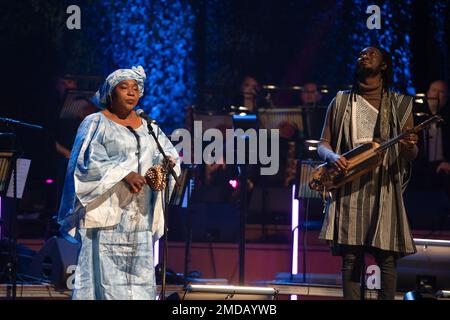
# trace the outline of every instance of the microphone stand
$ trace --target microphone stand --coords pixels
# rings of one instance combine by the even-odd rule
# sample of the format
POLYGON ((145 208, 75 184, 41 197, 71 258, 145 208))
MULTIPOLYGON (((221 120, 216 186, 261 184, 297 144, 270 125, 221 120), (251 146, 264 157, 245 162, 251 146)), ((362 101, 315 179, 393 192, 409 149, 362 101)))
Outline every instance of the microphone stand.
MULTIPOLYGON (((10 213, 8 226, 9 236, 8 234, 9 252, 9 260, 7 264, 7 273, 10 280, 12 284, 12 288, 11 299, 16 301, 17 291, 17 234, 17 219, 18 211, 17 184, 17 162, 18 156, 16 148, 16 145, 13 146, 12 169, 12 177, 11 177, 13 188, 13 204, 12 209, 10 213)), ((14 143, 16 143, 16 135, 14 132, 14 143)))
POLYGON ((239 284, 244 286, 245 282, 245 263, 246 231, 246 223, 248 206, 247 201, 247 194, 248 190, 247 185, 247 180, 248 176, 247 171, 247 164, 245 163, 241 165, 240 180, 241 186, 240 205, 240 209, 239 238, 239 284))
MULTIPOLYGON (((12 119, 0 117, 0 122, 5 124, 12 132, 13 141, 12 148, 12 158, 11 173, 12 171, 11 181, 13 189, 13 193, 12 208, 8 218, 8 225, 7 229, 9 233, 8 235, 9 253, 8 261, 6 267, 6 272, 12 284, 11 300, 16 300, 17 294, 17 266, 18 262, 17 251, 17 226, 18 206, 17 183, 18 185, 17 176, 17 161, 20 157, 22 152, 22 146, 18 137, 16 127, 18 126, 30 129, 42 129, 44 127, 27 123, 12 119)), ((6 185, 6 190, 9 188, 6 185)), ((5 196, 7 193, 5 190, 5 196)))
POLYGON ((169 174, 173 177, 176 183, 176 186, 180 186, 179 180, 175 171, 170 163, 169 159, 165 153, 151 125, 151 122, 147 121, 147 127, 150 134, 154 139, 156 144, 159 151, 162 155, 165 161, 165 166, 167 170, 168 168, 165 178, 166 181, 164 193, 165 193, 164 198, 163 210, 164 220, 164 234, 163 255, 162 272, 162 276, 161 291, 160 300, 165 300, 166 282, 167 257, 168 253, 168 230, 167 226, 169 198, 169 174))

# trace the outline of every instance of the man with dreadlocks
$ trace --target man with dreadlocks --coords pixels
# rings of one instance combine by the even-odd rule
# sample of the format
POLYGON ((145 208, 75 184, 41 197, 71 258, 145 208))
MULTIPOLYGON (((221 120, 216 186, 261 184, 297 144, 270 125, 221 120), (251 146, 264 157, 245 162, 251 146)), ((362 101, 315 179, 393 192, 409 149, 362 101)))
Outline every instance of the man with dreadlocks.
MULTIPOLYGON (((334 191, 328 202, 326 214, 320 236, 331 244, 332 254, 342 256, 342 276, 344 299, 362 299, 361 277, 364 267, 364 254, 367 252, 373 255, 381 270, 381 299, 394 299, 396 288, 396 265, 398 258, 415 253, 416 249, 409 228, 402 195, 408 181, 410 172, 410 163, 417 155, 417 135, 411 133, 398 144, 388 149, 380 166, 375 170, 366 174, 334 191)), ((318 153, 321 158, 336 165, 345 172, 347 168, 347 160, 341 154, 353 149, 361 144, 374 141, 383 142, 413 127, 412 106, 412 98, 390 91, 391 77, 391 64, 388 52, 380 47, 368 47, 361 51, 356 62, 355 81, 351 91, 338 92, 328 108, 318 153)))

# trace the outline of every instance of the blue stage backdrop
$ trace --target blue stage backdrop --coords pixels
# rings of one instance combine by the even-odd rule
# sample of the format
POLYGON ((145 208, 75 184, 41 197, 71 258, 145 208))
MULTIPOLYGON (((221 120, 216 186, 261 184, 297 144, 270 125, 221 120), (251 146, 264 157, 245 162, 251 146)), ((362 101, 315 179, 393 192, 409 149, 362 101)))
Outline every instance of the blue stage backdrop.
POLYGON ((194 9, 189 1, 177 0, 166 1, 162 0, 147 1, 143 0, 101 0, 93 2, 88 12, 90 33, 96 37, 97 45, 96 52, 103 51, 103 56, 96 55, 103 58, 104 72, 106 74, 118 68, 127 68, 133 65, 141 65, 145 68, 147 75, 144 97, 140 100, 140 107, 161 124, 167 133, 183 124, 184 114, 184 109, 194 103, 196 82, 194 56, 194 34, 195 18, 194 9))
MULTIPOLYGON (((412 0, 397 1, 385 1, 379 5, 381 14, 381 29, 368 30, 366 23, 369 14, 366 14, 366 8, 374 3, 374 1, 368 0, 353 0, 355 9, 352 12, 352 21, 354 21, 353 31, 351 37, 352 57, 356 57, 359 51, 365 46, 372 44, 377 44, 391 53, 393 69, 393 82, 396 88, 405 92, 413 93, 411 70, 410 72, 412 55, 410 47, 410 35, 412 19, 412 0)), ((354 67, 354 61, 352 61, 349 66, 354 67)))
MULTIPOLYGON (((83 24, 78 40, 76 32, 65 32, 65 44, 72 66, 79 67, 74 73, 106 74, 114 69, 140 64, 145 67, 149 76, 141 106, 168 130, 183 125, 184 107, 203 101, 202 107, 213 110, 225 107, 237 92, 244 73, 254 74, 261 82, 285 85, 300 85, 307 81, 331 85, 333 91, 351 84, 355 57, 362 48, 371 44, 378 44, 391 52, 393 60, 394 85, 397 90, 413 93, 415 89, 423 91, 432 79, 449 79, 449 0, 428 0, 419 4, 413 0, 395 1, 348 0, 286 0, 281 3, 273 1, 210 0, 206 1, 118 0, 83 0, 82 4, 83 24), (366 12, 367 6, 377 4, 381 10, 381 30, 369 30, 365 24, 369 16, 366 12), (199 88, 213 89, 203 93, 199 88)), ((282 99, 279 104, 290 103, 282 99)))
POLYGON ((439 73, 437 78, 450 80, 450 70, 449 49, 448 40, 450 37, 450 14, 449 12, 450 4, 448 0, 436 0, 432 2, 428 2, 428 4, 431 8, 429 9, 430 13, 430 19, 432 26, 432 31, 434 35, 433 40, 436 50, 436 58, 440 64, 439 73))
MULTIPOLYGON (((397 89, 404 91, 412 91, 413 83, 411 65, 413 54, 411 50, 411 32, 413 5, 411 0, 400 1, 402 2, 358 0, 286 1, 281 5, 275 5, 272 1, 250 2, 210 0, 205 5, 206 16, 205 27, 206 57, 205 62, 206 68, 205 81, 207 85, 222 85, 236 88, 243 70, 257 70, 261 80, 289 85, 301 84, 305 81, 314 80, 322 84, 352 84, 352 72, 358 51, 369 45, 377 44, 391 52, 394 66, 394 84, 397 89), (381 10, 381 30, 369 30, 365 24, 369 16, 366 12, 367 6, 377 3, 381 10)), ((443 8, 437 9, 435 4, 433 10, 443 11, 443 8)))

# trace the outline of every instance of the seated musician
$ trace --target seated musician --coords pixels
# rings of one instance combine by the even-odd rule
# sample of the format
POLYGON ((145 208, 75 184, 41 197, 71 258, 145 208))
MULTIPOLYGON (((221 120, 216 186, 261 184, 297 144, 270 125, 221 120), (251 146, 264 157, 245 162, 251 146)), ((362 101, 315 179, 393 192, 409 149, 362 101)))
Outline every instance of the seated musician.
POLYGON ((427 229, 434 231, 450 229, 450 138, 449 126, 450 116, 450 109, 448 103, 448 84, 442 80, 432 81, 427 92, 426 103, 414 105, 414 113, 418 122, 421 122, 430 117, 437 114, 442 117, 444 121, 439 124, 433 124, 427 129, 420 132, 419 147, 420 151, 416 160, 413 164, 413 170, 414 174, 408 187, 407 202, 418 221, 420 228, 427 229))
POLYGON ((417 188, 436 189, 448 188, 448 178, 450 175, 450 140, 448 137, 450 136, 448 123, 450 119, 450 109, 448 105, 449 100, 448 97, 449 92, 447 83, 441 80, 438 80, 431 83, 427 92, 427 103, 422 105, 423 108, 415 110, 417 115, 425 115, 429 117, 436 114, 440 114, 445 121, 441 124, 434 124, 429 128, 422 132, 421 146, 419 155, 414 167, 421 176, 413 178, 418 182, 417 188))
POLYGON ((269 103, 265 99, 263 95, 262 88, 256 77, 248 72, 242 79, 240 85, 238 94, 233 99, 231 110, 238 113, 243 112, 251 114, 256 114, 259 108, 265 108, 269 106, 269 103), (244 108, 238 110, 239 107, 244 108))
POLYGON ((301 103, 302 106, 315 106, 322 100, 322 96, 320 92, 316 83, 312 82, 308 82, 304 84, 304 85, 300 95, 301 103))
MULTIPOLYGON (((343 292, 345 299, 361 299, 360 281, 363 270, 365 252, 372 253, 381 270, 381 299, 394 299, 396 288, 396 264, 398 258, 415 253, 416 249, 410 231, 404 206, 402 193, 407 183, 409 173, 410 163, 417 155, 417 135, 409 134, 396 145, 388 149, 380 166, 369 172, 333 191, 329 202, 320 237, 330 243, 333 254, 342 256, 342 270, 343 292)), ((375 141, 385 141, 396 136, 403 131, 413 127, 412 106, 412 98, 390 91, 392 67, 389 53, 380 47, 368 47, 361 51, 356 61, 355 81, 351 91, 338 92, 330 104, 327 113, 318 152, 321 158, 335 165, 345 173, 351 166, 342 154, 353 149, 363 143, 375 141)))
POLYGON ((303 90, 301 91, 299 104, 303 107, 302 115, 303 127, 303 137, 304 139, 302 149, 304 158, 315 159, 317 158, 317 154, 315 151, 311 151, 310 147, 317 147, 318 140, 320 139, 322 126, 326 113, 326 109, 322 101, 322 96, 317 84, 314 82, 306 82, 303 86, 303 90))

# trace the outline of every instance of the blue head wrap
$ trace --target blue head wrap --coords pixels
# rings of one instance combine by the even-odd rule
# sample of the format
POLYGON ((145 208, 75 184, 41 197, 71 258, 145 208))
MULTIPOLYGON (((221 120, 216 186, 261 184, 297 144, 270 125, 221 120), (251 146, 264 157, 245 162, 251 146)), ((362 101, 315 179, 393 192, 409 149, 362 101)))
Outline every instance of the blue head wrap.
POLYGON ((144 84, 146 77, 145 71, 142 66, 134 67, 134 66, 130 69, 119 69, 115 71, 108 76, 103 84, 93 97, 93 102, 97 104, 100 108, 107 108, 107 100, 108 96, 111 100, 111 94, 113 90, 121 81, 128 80, 136 80, 139 90, 139 97, 142 97, 144 92, 144 84))

